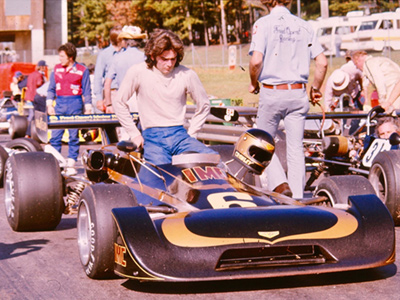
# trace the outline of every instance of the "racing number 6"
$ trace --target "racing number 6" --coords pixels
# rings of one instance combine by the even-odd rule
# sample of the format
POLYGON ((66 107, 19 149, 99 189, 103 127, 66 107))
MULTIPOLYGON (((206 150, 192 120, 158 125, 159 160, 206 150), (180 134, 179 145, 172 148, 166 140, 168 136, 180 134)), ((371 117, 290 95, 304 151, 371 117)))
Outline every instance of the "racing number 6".
POLYGON ((221 193, 217 193, 209 195, 208 195, 207 199, 212 207, 215 209, 224 208, 229 208, 233 206, 246 207, 257 207, 257 206, 253 201, 252 197, 249 195, 244 193, 234 192, 225 192, 221 193), (233 198, 233 200, 229 200, 229 198, 233 198))

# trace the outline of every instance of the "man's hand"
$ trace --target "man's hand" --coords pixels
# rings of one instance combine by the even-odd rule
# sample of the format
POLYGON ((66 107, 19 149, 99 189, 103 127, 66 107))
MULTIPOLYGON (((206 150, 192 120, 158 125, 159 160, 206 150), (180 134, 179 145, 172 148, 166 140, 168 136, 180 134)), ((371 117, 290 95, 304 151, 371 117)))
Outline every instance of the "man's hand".
POLYGON ((138 135, 140 136, 136 136, 136 137, 132 139, 131 137, 131 141, 137 146, 137 149, 139 149, 143 148, 144 143, 144 139, 143 139, 142 135, 138 135))
POLYGON ((256 83, 258 84, 254 85, 251 83, 250 82, 249 88, 250 89, 248 89, 250 93, 257 94, 258 94, 260 90, 260 86, 258 82, 256 83))
POLYGON ((393 113, 395 109, 394 108, 390 102, 388 101, 386 101, 380 104, 380 105, 385 111, 385 113, 389 114, 389 115, 393 113))
POLYGON ((103 112, 105 111, 104 102, 103 100, 98 100, 96 103, 96 108, 101 111, 103 112))
POLYGON ((92 104, 88 104, 90 103, 83 105, 85 106, 84 109, 84 114, 93 114, 93 108, 92 104))
POLYGON ((47 111, 48 115, 55 115, 55 110, 53 106, 51 105, 47 105, 47 111))
POLYGON ((322 94, 319 89, 312 87, 311 86, 310 93, 310 101, 313 106, 314 106, 319 103, 319 102, 322 98, 322 94))

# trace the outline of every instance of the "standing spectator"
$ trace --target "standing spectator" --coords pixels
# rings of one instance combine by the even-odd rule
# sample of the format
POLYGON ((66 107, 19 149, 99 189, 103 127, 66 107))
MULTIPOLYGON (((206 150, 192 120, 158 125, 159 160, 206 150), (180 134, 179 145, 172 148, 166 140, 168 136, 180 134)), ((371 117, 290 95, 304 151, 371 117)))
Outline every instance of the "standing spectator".
POLYGON ((37 93, 37 89, 43 85, 46 81, 46 77, 45 74, 47 66, 46 62, 44 60, 40 60, 37 65, 35 71, 29 74, 27 84, 27 89, 25 97, 26 100, 33 102, 34 109, 39 111, 46 112, 46 97, 42 96, 37 93))
POLYGON ((399 65, 390 59, 385 57, 373 57, 369 55, 364 51, 353 51, 353 56, 352 58, 356 67, 362 71, 364 76, 373 84, 376 89, 379 96, 379 104, 384 108, 387 113, 391 113, 396 109, 400 109, 400 69, 399 65))
POLYGON ((322 96, 320 91, 327 69, 327 60, 312 28, 307 22, 291 14, 286 5, 290 4, 292 0, 264 0, 263 2, 268 7, 270 14, 261 18, 254 23, 252 39, 249 53, 251 57, 249 68, 251 82, 249 86, 249 92, 257 94, 260 92, 259 106, 256 124, 258 128, 263 129, 275 137, 279 123, 283 119, 285 127, 287 140, 287 153, 288 173, 287 177, 277 156, 274 155, 270 164, 266 169, 268 188, 276 192, 302 199, 305 185, 305 166, 303 146, 304 127, 306 114, 309 110, 309 100, 307 95, 306 86, 308 79, 311 58, 315 60, 316 66, 313 83, 310 90, 310 96, 312 104, 318 103, 322 96), (260 82, 262 86, 260 91, 260 82))
POLYGON ((138 49, 143 41, 147 37, 147 33, 142 33, 140 28, 135 26, 124 26, 118 37, 118 40, 124 40, 126 45, 126 50, 121 52, 114 56, 111 62, 110 67, 106 75, 105 84, 104 83, 106 111, 108 113, 112 113, 112 101, 115 96, 120 85, 128 69, 133 65, 144 62, 145 56, 143 52, 138 49), (112 82, 115 81, 116 88, 112 89, 112 82))
MULTIPOLYGON (((118 40, 118 36, 121 31, 122 27, 119 25, 112 27, 109 34, 110 38, 110 45, 106 48, 99 52, 96 61, 94 76, 93 87, 94 85, 93 91, 95 98, 93 102, 95 110, 95 112, 99 113, 103 111, 104 103, 104 85, 105 77, 113 56, 123 49, 124 45, 118 40)), ((116 87, 114 81, 111 87, 116 87)))
POLYGON ((22 91, 25 86, 26 88, 27 82, 27 76, 23 75, 23 73, 19 71, 16 71, 12 79, 12 81, 10 85, 10 88, 12 92, 13 96, 14 99, 18 101, 22 98, 22 91))
MULTIPOLYGON (((49 115, 71 115, 82 114, 85 107, 85 113, 91 113, 92 111, 90 82, 88 69, 82 64, 76 62, 76 49, 74 45, 70 43, 62 44, 58 49, 60 64, 55 65, 54 70, 51 74, 47 97, 47 111, 49 115), (53 101, 55 98, 55 107, 53 107, 53 101)), ((66 175, 75 175, 76 173, 74 166, 79 154, 79 144, 78 129, 69 129, 69 147, 66 170, 66 175)), ((53 130, 50 144, 61 153, 62 139, 65 130, 53 130)))
POLYGON ((131 67, 127 72, 118 91, 113 107, 120 122, 129 135, 132 142, 140 149, 144 144, 144 158, 148 161, 157 165, 170 163, 173 156, 190 150, 202 153, 216 153, 195 138, 205 121, 210 109, 210 103, 206 92, 196 73, 192 70, 180 65, 184 55, 184 44, 177 35, 169 30, 161 29, 155 29, 145 47, 146 61, 131 67), (191 121, 188 131, 184 128, 187 94, 191 96, 198 106, 191 121), (142 129, 142 134, 134 123, 129 110, 128 101, 135 92, 142 129))

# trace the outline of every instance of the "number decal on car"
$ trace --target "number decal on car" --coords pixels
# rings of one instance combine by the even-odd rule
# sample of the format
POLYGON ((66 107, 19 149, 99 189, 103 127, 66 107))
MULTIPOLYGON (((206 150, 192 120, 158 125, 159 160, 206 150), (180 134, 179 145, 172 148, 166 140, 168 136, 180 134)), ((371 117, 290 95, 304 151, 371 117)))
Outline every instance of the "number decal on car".
POLYGON ((208 195, 207 199, 212 207, 215 209, 221 208, 240 207, 257 207, 257 206, 253 201, 252 197, 249 195, 244 193, 236 192, 224 192, 222 193, 216 193, 208 195))
POLYGON ((365 167, 371 167, 373 161, 377 154, 383 151, 387 151, 391 149, 391 146, 389 140, 385 139, 375 139, 372 143, 372 144, 367 151, 364 157, 363 158, 362 162, 365 167))

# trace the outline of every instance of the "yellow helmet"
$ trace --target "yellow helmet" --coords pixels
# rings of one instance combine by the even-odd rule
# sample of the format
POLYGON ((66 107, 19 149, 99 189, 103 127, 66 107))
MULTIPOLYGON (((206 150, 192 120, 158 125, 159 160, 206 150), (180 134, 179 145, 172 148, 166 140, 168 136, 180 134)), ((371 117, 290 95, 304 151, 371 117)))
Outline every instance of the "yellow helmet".
POLYGON ((236 144, 234 149, 233 158, 255 174, 260 175, 269 164, 274 153, 275 149, 275 144, 274 140, 271 135, 267 132, 263 130, 253 128, 255 129, 250 129, 243 133, 236 144))

